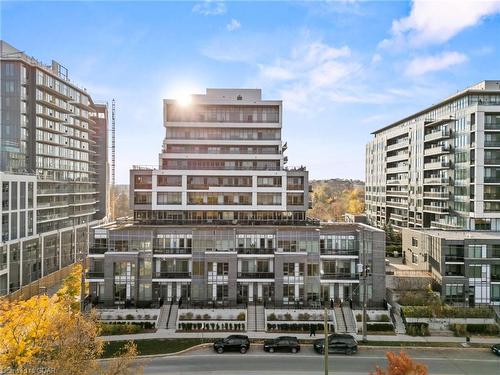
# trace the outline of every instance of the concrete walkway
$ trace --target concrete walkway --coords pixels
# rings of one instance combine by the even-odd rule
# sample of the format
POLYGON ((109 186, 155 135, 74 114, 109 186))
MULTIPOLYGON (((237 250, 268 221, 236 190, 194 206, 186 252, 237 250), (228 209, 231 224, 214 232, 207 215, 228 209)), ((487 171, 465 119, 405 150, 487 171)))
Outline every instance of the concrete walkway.
MULTIPOLYGON (((154 333, 123 335, 101 336, 106 341, 122 341, 148 339, 182 339, 193 338, 204 339, 221 338, 237 332, 176 332, 173 330, 159 329, 154 333)), ((368 341, 406 342, 417 342, 426 343, 430 342, 449 343, 464 343, 466 338, 460 337, 424 337, 404 335, 368 335, 368 341)), ((295 336, 299 339, 310 339, 309 333, 278 333, 256 332, 240 332, 252 339, 263 339, 274 338, 283 335, 288 335, 295 336)), ((500 337, 471 337, 471 343, 495 344, 500 342, 500 337)), ((322 334, 318 333, 314 338, 323 338, 322 334)), ((358 341, 362 339, 361 335, 355 335, 358 341)))

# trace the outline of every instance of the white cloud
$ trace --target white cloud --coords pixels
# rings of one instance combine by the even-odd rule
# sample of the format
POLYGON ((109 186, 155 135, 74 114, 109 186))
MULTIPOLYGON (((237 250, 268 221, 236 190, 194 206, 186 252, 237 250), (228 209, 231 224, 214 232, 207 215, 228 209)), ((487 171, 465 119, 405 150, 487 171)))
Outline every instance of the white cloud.
POLYGON ((380 62, 382 60, 382 56, 379 54, 377 53, 372 56, 372 61, 371 59, 372 64, 376 64, 380 62))
POLYGON ((391 32, 391 38, 383 40, 380 45, 388 48, 406 46, 417 47, 425 45, 442 43, 447 41, 465 29, 473 26, 483 21, 486 17, 500 12, 500 0, 485 1, 483 0, 442 0, 438 1, 420 0, 413 0, 411 11, 409 16, 393 21, 391 32))
POLYGON ((226 26, 227 30, 230 31, 234 31, 240 28, 241 27, 241 23, 237 20, 235 19, 231 19, 231 20, 226 26))
POLYGON ((419 76, 425 74, 429 72, 437 71, 446 69, 454 65, 462 64, 468 60, 467 56, 461 53, 453 51, 454 52, 445 52, 438 55, 430 56, 418 57, 413 59, 407 67, 405 73, 410 76, 419 76))
POLYGON ((198 3, 193 6, 192 10, 193 12, 201 14, 205 16, 218 15, 225 14, 227 10, 225 5, 222 1, 218 0, 205 0, 202 2, 198 3))

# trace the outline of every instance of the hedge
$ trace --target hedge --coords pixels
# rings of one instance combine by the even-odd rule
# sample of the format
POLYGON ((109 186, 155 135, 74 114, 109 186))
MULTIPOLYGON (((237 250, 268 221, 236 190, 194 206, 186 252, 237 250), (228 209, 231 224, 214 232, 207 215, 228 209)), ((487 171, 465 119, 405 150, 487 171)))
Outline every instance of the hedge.
POLYGON ((149 330, 154 329, 155 324, 151 322, 133 322, 129 323, 123 322, 118 322, 116 323, 101 323, 100 325, 101 331, 101 335, 105 336, 109 335, 132 334, 144 332, 145 330, 149 330))
POLYGON ((454 332, 455 336, 464 336, 477 334, 480 335, 500 335, 500 329, 497 324, 450 324, 450 329, 454 332))
POLYGON ((203 323, 189 322, 183 322, 179 324, 179 330, 184 331, 245 331, 245 323, 230 323, 224 322, 226 323, 207 322, 203 323))
POLYGON ((411 336, 430 336, 428 325, 428 323, 407 323, 406 326, 406 333, 411 336))
POLYGON ((402 307, 403 314, 406 318, 410 317, 417 318, 430 318, 434 317, 445 318, 491 318, 493 314, 491 309, 486 307, 473 308, 457 307, 453 307, 445 305, 433 312, 432 308, 428 306, 408 306, 402 307))
MULTIPOLYGON (((274 323, 267 323, 267 331, 282 331, 305 332, 310 332, 311 326, 315 326, 316 331, 323 331, 324 327, 324 323, 282 323, 278 324, 274 323)), ((332 324, 329 327, 330 332, 335 332, 332 324)))
POLYGON ((378 323, 376 324, 367 324, 367 331, 376 332, 383 332, 394 331, 393 325, 392 324, 384 323, 378 323))

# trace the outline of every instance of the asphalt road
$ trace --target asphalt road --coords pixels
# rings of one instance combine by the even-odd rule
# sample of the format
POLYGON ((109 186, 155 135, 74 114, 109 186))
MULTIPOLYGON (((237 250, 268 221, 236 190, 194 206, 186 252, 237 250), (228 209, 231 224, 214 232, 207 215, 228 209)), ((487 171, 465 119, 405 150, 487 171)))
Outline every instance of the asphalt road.
MULTIPOLYGON (((225 375, 283 375, 287 374, 318 375, 324 374, 322 356, 315 353, 311 346, 303 346, 302 351, 296 354, 286 353, 264 353, 259 345, 251 348, 246 354, 232 353, 215 354, 211 348, 198 349, 178 356, 149 358, 145 368, 145 374, 155 375, 164 374, 173 375, 177 374, 190 375, 210 374, 225 375)), ((479 375, 498 375, 500 371, 500 357, 495 356, 486 349, 482 350, 474 349, 430 348, 426 349, 404 349, 416 362, 422 363, 428 366, 429 374, 436 375, 459 375, 464 374, 479 375)), ((388 350, 400 352, 396 349, 360 348, 359 352, 353 356, 337 355, 330 355, 329 364, 330 374, 349 375, 368 375, 378 365, 385 368, 386 364, 385 354, 388 350)))

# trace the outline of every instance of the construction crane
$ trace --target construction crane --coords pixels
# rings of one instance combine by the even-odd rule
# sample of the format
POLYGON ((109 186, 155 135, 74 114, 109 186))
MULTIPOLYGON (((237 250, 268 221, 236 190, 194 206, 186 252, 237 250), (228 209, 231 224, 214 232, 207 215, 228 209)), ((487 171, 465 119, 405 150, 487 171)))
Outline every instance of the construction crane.
POLYGON ((115 187, 116 179, 116 145, 115 141, 116 127, 116 103, 114 98, 112 99, 111 114, 111 176, 110 199, 110 219, 113 220, 115 219, 116 206, 116 202, 118 198, 115 187))

